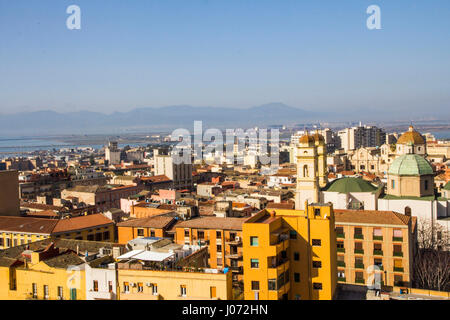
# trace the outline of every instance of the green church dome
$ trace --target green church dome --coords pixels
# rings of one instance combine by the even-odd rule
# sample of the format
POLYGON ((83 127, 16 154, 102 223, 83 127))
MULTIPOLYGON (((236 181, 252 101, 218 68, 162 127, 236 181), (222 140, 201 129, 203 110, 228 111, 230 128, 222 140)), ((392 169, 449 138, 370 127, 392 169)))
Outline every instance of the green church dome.
POLYGON ((326 187, 324 191, 329 192, 349 193, 356 192, 374 192, 378 188, 366 181, 361 178, 347 177, 337 179, 332 182, 326 187))
POLYGON ((416 176, 433 174, 433 170, 429 162, 421 156, 414 154, 407 154, 402 156, 401 156, 394 160, 390 167, 388 171, 389 174, 396 175, 416 176))

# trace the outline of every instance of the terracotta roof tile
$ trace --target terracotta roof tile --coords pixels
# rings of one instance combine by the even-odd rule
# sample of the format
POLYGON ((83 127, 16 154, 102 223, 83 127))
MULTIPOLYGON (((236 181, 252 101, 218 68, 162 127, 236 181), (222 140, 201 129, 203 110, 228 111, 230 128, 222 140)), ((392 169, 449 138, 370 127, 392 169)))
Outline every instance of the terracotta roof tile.
POLYGON ((247 218, 226 218, 216 217, 204 216, 202 217, 196 218, 189 220, 181 222, 182 223, 177 224, 177 228, 187 228, 208 229, 231 230, 242 230, 242 225, 247 218))
POLYGON ((96 227, 111 224, 113 224, 113 221, 101 214, 92 214, 94 215, 81 216, 67 219, 63 219, 59 220, 53 231, 54 233, 67 232, 73 230, 77 230, 96 227))
POLYGON ((346 210, 334 209, 336 224, 343 223, 356 223, 375 224, 398 225, 408 225, 409 221, 411 217, 392 211, 386 211, 364 210, 346 210))
POLYGON ((119 227, 145 227, 161 229, 170 227, 171 225, 175 220, 173 217, 161 216, 153 216, 155 217, 151 217, 136 219, 131 219, 127 221, 121 222, 116 225, 119 227))

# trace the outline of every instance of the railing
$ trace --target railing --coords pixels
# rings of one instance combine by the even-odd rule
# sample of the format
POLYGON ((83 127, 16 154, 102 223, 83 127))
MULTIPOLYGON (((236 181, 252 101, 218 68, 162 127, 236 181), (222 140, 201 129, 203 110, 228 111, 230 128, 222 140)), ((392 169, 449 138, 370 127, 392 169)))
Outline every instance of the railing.
POLYGON ((336 279, 340 282, 346 282, 346 278, 344 277, 339 277, 336 279))
POLYGON ((363 234, 354 234, 354 239, 364 239, 364 238, 363 234))
POLYGON ((337 248, 337 252, 345 253, 345 248, 337 248))
POLYGON ((364 284, 365 282, 365 280, 363 279, 355 279, 355 283, 357 283, 364 284))
POLYGON ((404 272, 404 268, 402 267, 395 267, 393 268, 395 272, 404 272))
POLYGON ((383 236, 373 236, 373 240, 383 240, 383 236))
POLYGON ((374 249, 373 254, 376 255, 383 255, 383 251, 382 250, 378 250, 374 249))
POLYGON ((337 261, 337 265, 341 267, 345 267, 345 262, 343 261, 337 261))
POLYGON ((289 261, 289 259, 287 258, 281 258, 277 260, 276 263, 270 263, 268 264, 268 268, 277 268, 285 263, 289 261))
POLYGON ((336 234, 337 238, 345 238, 345 233, 338 233, 336 234))
POLYGON ((362 249, 355 249, 354 252, 356 254, 364 254, 364 250, 362 249))
POLYGON ((403 257, 403 252, 393 252, 393 256, 399 257, 403 257))
POLYGON ((403 242, 403 237, 393 237, 393 241, 396 242, 403 242))
POLYGON ((362 263, 355 263, 355 268, 362 269, 364 269, 364 264, 362 263))

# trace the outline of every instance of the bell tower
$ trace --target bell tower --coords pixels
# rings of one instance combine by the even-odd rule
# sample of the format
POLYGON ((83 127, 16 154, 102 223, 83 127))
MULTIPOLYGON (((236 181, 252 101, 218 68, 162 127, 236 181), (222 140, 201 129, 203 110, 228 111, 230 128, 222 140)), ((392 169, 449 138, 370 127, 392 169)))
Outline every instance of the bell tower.
POLYGON ((314 137, 315 143, 317 149, 318 161, 318 172, 319 186, 322 188, 326 186, 328 182, 327 158, 327 154, 325 140, 323 136, 316 130, 316 131, 313 137, 314 137))
POLYGON ((314 137, 310 135, 306 132, 299 140, 299 143, 297 147, 297 180, 295 204, 296 210, 305 210, 305 202, 312 203, 319 203, 319 186, 318 163, 318 157, 317 148, 314 137))

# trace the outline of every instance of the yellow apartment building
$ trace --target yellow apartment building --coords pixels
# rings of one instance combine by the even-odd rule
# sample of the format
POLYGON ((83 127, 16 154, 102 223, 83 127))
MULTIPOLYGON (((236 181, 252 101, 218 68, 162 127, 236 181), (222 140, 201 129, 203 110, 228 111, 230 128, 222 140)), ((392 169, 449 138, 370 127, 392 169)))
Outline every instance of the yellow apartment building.
POLYGON ((114 241, 115 233, 115 229, 114 222, 101 214, 95 214, 93 215, 82 216, 66 219, 54 219, 23 217, 18 217, 0 216, 0 250, 9 248, 42 240, 49 238, 58 239, 70 239, 94 241, 114 241))
POLYGON ((209 246, 209 264, 211 268, 219 268, 229 267, 233 275, 233 281, 241 281, 243 277, 243 265, 242 226, 246 218, 212 217, 201 217, 181 222, 175 225, 176 230, 175 237, 175 242, 179 244, 188 244, 192 245, 197 244, 209 246))
POLYGON ((232 300, 232 284, 231 273, 215 273, 195 272, 173 271, 149 270, 123 269, 118 267, 118 298, 121 300, 184 300, 232 300))
POLYGON ((276 209, 263 210, 246 221, 243 225, 244 300, 278 300, 282 299, 305 300, 329 300, 334 298, 337 282, 335 221, 332 204, 309 204, 305 203, 305 210, 276 209))
POLYGON ((361 285, 372 285, 377 277, 383 286, 403 286, 408 287, 412 276, 413 264, 413 257, 417 241, 416 218, 391 211, 345 210, 335 210, 337 246, 338 282, 343 283, 361 285))

